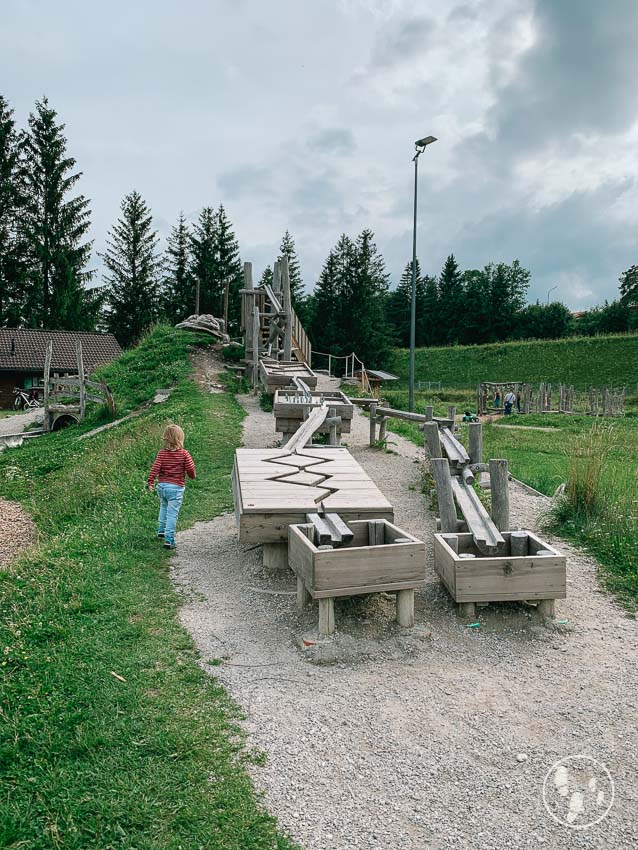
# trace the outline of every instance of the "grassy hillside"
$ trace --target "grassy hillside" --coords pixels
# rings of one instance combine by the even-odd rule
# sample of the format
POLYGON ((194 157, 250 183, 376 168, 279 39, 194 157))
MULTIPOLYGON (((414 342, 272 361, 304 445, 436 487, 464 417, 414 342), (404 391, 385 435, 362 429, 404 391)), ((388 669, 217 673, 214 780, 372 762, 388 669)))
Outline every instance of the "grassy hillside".
POLYGON ((210 339, 159 326, 141 344, 104 370, 122 412, 153 396, 156 387, 174 386, 171 398, 113 429, 81 441, 77 440, 100 416, 0 455, 0 493, 19 502, 33 515, 39 529, 39 543, 8 571, 0 571, 0 787, 0 846, 30 850, 111 850, 118 848, 169 850, 206 847, 233 850, 283 850, 291 846, 259 803, 245 766, 261 755, 245 749, 237 709, 221 686, 201 669, 192 641, 177 620, 179 600, 169 578, 169 557, 156 538, 157 499, 143 486, 167 420, 181 423, 197 466, 197 480, 189 483, 179 524, 181 529, 231 508, 230 472, 244 414, 231 393, 209 394, 190 379, 189 349, 210 339))
MULTIPOLYGON (((441 348, 423 348, 416 351, 416 381, 440 381, 447 387, 475 386, 479 381, 527 381, 535 383, 542 381, 572 383, 576 388, 585 389, 590 386, 627 386, 633 393, 638 380, 638 334, 594 337, 583 337, 558 340, 511 342, 478 346, 460 346, 441 348)), ((409 367, 409 352, 405 349, 396 349, 389 369, 407 380, 409 367)))

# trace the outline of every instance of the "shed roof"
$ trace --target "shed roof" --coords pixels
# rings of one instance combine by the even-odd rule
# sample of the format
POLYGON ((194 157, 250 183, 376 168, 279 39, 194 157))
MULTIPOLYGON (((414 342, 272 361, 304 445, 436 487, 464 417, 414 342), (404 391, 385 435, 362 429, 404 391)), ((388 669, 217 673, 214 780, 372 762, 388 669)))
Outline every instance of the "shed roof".
POLYGON ((76 371, 76 342, 81 341, 85 369, 90 372, 97 367, 111 361, 121 353, 121 348, 112 334, 31 329, 0 328, 0 371, 43 371, 44 367, 47 343, 53 341, 51 369, 61 371, 76 371))
MULTIPOLYGON (((390 373, 380 370, 366 369, 367 376, 374 379, 382 381, 390 381, 399 380, 399 376, 394 375, 390 373)), ((362 374, 359 372, 355 374, 362 374)))

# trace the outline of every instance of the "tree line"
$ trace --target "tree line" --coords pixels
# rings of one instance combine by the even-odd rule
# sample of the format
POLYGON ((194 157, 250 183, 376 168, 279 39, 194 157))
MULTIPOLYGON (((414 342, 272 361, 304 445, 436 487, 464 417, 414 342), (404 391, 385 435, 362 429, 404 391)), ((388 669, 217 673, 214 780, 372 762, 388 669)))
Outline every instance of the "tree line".
MULTIPOLYGON (((64 127, 46 98, 37 102, 24 130, 18 130, 8 101, 0 94, 0 325, 73 330, 111 330, 125 347, 137 341, 147 326, 162 318, 174 324, 194 312, 198 300, 200 313, 227 314, 229 335, 238 336, 243 275, 239 245, 224 206, 205 206, 191 225, 181 212, 162 253, 149 206, 135 189, 122 200, 119 218, 110 230, 104 252, 100 254, 105 270, 102 282, 95 281, 96 271, 89 268, 92 244, 87 235, 90 225, 90 201, 76 190, 81 175, 67 149, 64 127)), ((620 299, 575 316, 562 304, 526 304, 531 273, 518 262, 489 264, 482 269, 461 270, 454 256, 450 254, 438 276, 424 275, 416 262, 416 345, 423 346, 480 343, 527 338, 557 338, 574 333, 592 334, 630 330, 637 327, 638 266, 633 266, 620 277, 620 299)), ((286 230, 280 246, 280 256, 288 256, 292 303, 317 350, 341 356, 354 351, 371 368, 385 364, 391 347, 409 345, 412 274, 412 262, 407 263, 397 287, 391 292, 385 263, 368 228, 354 238, 343 234, 326 259, 313 292, 306 295, 293 237, 286 230)), ((272 267, 266 266, 259 283, 272 282, 272 267)))

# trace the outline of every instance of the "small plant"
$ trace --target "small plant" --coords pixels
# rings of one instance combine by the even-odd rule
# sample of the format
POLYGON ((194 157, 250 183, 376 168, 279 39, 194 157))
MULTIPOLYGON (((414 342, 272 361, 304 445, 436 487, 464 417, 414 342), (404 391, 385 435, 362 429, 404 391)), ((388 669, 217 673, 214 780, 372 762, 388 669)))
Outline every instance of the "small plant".
POLYGON ((234 363, 239 363, 245 358, 245 351, 244 346, 238 343, 230 343, 222 348, 222 357, 225 362, 234 363))
POLYGON ((268 412, 272 412, 273 408, 273 397, 263 390, 260 395, 260 407, 263 411, 268 412))

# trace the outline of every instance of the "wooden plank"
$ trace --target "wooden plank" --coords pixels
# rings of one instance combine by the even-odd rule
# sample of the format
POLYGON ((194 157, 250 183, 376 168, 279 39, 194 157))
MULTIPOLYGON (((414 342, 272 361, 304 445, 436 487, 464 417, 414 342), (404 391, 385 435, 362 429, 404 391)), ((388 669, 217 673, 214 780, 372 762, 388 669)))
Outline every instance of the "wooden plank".
POLYGON ((317 546, 332 543, 332 529, 325 520, 324 518, 315 513, 309 513, 306 517, 307 523, 312 525, 314 529, 314 539, 312 542, 317 546))
POLYGON ((322 424, 328 415, 329 408, 325 404, 311 412, 308 418, 289 440, 286 446, 289 452, 293 453, 302 448, 311 440, 314 433, 322 424))
POLYGON ((386 583, 376 583, 372 585, 350 587, 334 588, 329 590, 309 591, 312 598, 315 599, 361 595, 384 592, 395 592, 405 589, 419 589, 425 586, 425 580, 418 581, 412 580, 404 582, 394 581, 386 583))
POLYGON ((468 453, 460 442, 453 435, 449 428, 445 427, 441 429, 440 438, 443 449, 451 464, 458 466, 465 464, 469 464, 470 460, 468 453))
POLYGON ((389 546, 369 546, 358 548, 348 548, 316 552, 315 557, 315 569, 314 591, 325 591, 348 587, 368 586, 425 580, 425 545, 420 543, 389 546))
MULTIPOLYGON (((460 477, 452 477, 451 481, 454 497, 473 536, 474 540, 480 551, 486 554, 495 554, 505 541, 476 494, 472 487, 468 486, 460 477)), ((441 529, 451 531, 454 529, 441 529)))
POLYGON ((325 520, 332 531, 332 540, 337 544, 345 544, 352 541, 354 537, 354 533, 342 519, 338 514, 335 513, 325 514, 325 520))

